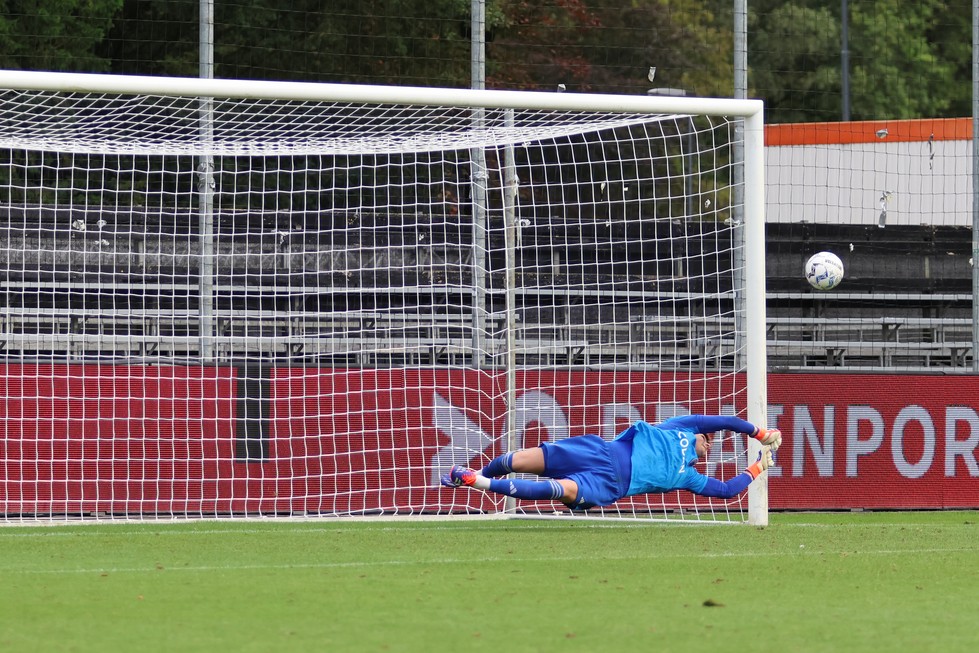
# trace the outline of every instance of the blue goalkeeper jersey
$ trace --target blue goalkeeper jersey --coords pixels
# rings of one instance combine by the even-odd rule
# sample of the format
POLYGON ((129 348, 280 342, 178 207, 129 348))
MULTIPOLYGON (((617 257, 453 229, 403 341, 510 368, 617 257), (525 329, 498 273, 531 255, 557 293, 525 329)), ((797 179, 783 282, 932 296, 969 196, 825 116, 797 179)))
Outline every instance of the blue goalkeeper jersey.
POLYGON ((702 492, 709 478, 694 469, 693 465, 698 459, 695 449, 696 433, 704 434, 724 430, 750 434, 756 429, 751 423, 733 416, 688 415, 672 418, 662 423, 655 425, 640 420, 617 436, 616 440, 632 441, 631 463, 632 471, 627 496, 653 492, 660 493, 683 489, 697 493, 702 492))

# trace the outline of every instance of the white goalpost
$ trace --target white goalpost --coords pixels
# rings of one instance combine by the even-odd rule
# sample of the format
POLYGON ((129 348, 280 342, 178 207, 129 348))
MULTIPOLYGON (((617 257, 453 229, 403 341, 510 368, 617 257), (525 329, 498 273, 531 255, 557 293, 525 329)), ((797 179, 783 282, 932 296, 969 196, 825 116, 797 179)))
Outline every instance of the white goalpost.
MULTIPOLYGON (((440 488, 437 477, 455 463, 478 467, 505 450, 590 432, 611 438, 637 418, 655 422, 683 413, 734 414, 764 426, 766 419, 763 103, 754 100, 543 93, 0 71, 0 212, 4 213, 0 260, 6 280, 0 300, 0 522, 100 518, 505 514, 572 516, 561 504, 505 500, 481 492, 440 488)), ((767 524, 767 486, 763 476, 745 495, 725 502, 681 492, 635 497, 572 517, 767 524)), ((724 479, 738 475, 757 452, 757 442, 727 432, 700 471, 724 479)))

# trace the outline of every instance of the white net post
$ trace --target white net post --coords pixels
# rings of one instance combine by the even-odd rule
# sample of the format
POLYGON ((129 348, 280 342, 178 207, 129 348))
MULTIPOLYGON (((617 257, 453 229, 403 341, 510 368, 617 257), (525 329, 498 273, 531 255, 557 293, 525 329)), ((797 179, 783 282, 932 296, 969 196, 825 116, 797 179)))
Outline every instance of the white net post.
MULTIPOLYGON (((8 276, 1 317, 4 412, 2 513, 9 518, 59 518, 81 515, 313 515, 499 513, 506 507, 498 496, 439 488, 437 476, 454 463, 478 467, 506 449, 588 432, 611 437, 636 417, 655 422, 683 412, 730 413, 765 422, 764 259, 760 101, 499 92, 33 73, 0 72, 5 129, 0 138, 3 208, 9 217, 0 258, 8 276), (732 219, 732 116, 746 118, 744 225, 732 219), (210 108, 206 135, 201 132, 201 98, 210 108), (199 161, 214 167, 203 189, 199 161)), ((580 516, 764 523, 768 511, 757 495, 719 502, 676 492, 630 498, 580 516)), ((745 438, 727 433, 703 471, 725 479, 739 473, 747 463, 745 438)), ((515 514, 568 514, 558 505, 516 502, 515 514)))
MULTIPOLYGON (((745 152, 745 249, 744 253, 745 281, 746 394, 748 421, 767 428, 767 356, 765 243, 764 126, 762 113, 746 117, 744 124, 745 152)), ((768 478, 767 473, 749 486, 749 507, 748 520, 752 525, 763 526, 768 524, 768 478)), ((748 456, 750 460, 757 456, 760 446, 758 441, 748 438, 748 456)))

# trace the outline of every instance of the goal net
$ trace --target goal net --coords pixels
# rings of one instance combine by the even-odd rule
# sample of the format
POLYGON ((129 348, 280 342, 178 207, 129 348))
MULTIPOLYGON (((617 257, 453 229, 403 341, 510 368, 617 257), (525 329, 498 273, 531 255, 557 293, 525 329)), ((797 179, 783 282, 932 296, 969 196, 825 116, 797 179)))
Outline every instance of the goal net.
MULTIPOLYGON (((183 516, 476 514, 571 515, 561 504, 513 501, 482 492, 441 488, 437 479, 454 463, 478 468, 503 451, 588 432, 612 438, 636 418, 654 422, 683 413, 734 414, 762 424, 765 418, 764 271, 760 102, 749 101, 451 90, 0 72, 0 210, 4 214, 0 261, 5 277, 0 312, 0 513, 8 520, 183 516)), ((681 492, 635 497, 574 516, 765 522, 765 482, 754 483, 750 495, 723 502, 681 492)), ((725 480, 743 471, 749 457, 745 436, 727 433, 718 439, 701 471, 725 480)))

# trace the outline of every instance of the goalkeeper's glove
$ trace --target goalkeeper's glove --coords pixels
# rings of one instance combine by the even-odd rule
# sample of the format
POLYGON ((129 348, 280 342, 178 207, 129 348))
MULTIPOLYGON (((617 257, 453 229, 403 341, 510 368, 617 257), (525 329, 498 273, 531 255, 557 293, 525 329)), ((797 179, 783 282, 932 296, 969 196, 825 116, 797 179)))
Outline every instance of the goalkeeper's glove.
POLYGON ((762 447, 761 451, 756 462, 749 466, 746 471, 753 479, 757 479, 760 474, 765 471, 771 466, 774 465, 774 456, 772 452, 773 450, 771 446, 767 445, 762 447))
POLYGON ((753 437, 761 442, 762 445, 766 446, 770 446, 772 451, 776 451, 782 443, 782 436, 780 430, 776 429, 765 429, 758 426, 758 431, 753 437))

